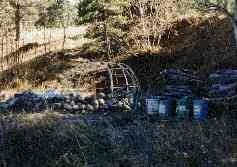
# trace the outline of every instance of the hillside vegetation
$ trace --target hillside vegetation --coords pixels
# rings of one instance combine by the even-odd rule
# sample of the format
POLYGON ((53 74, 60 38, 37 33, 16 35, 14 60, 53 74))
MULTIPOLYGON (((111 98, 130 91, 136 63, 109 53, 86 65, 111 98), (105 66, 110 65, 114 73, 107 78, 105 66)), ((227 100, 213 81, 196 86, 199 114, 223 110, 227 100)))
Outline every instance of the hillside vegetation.
MULTIPOLYGON (((39 92, 46 91, 50 89, 68 92, 80 92, 80 96, 87 96, 95 93, 95 86, 101 79, 101 71, 105 70, 108 62, 128 64, 134 71, 140 81, 142 93, 154 94, 163 83, 161 79, 160 72, 165 69, 170 68, 188 69, 192 71, 203 80, 210 74, 219 69, 237 69, 237 59, 236 44, 233 23, 234 1, 216 0, 84 0, 72 5, 69 1, 63 0, 23 1, 19 0, 0 0, 0 29, 9 24, 15 27, 9 31, 14 34, 10 42, 14 41, 14 45, 7 45, 11 48, 28 35, 18 26, 25 21, 31 20, 33 28, 41 27, 40 38, 34 38, 13 52, 8 54, 12 61, 12 66, 0 71, 0 95, 4 94, 4 98, 0 97, 0 166, 7 167, 149 167, 237 167, 237 119, 236 100, 229 105, 210 106, 209 117, 201 121, 190 119, 180 119, 170 118, 164 121, 155 115, 151 116, 143 112, 120 112, 116 111, 104 112, 69 112, 47 107, 41 111, 16 111, 2 112, 1 102, 19 92, 26 90, 33 90, 39 92), (44 32, 56 30, 51 38, 63 38, 58 45, 59 49, 55 50, 48 49, 48 41, 43 38, 44 32), (27 59, 16 60, 22 51, 35 55, 27 59), (76 27, 72 33, 65 36, 65 30, 71 26, 76 27), (42 49, 36 54, 36 48, 42 49), (59 21, 61 26, 56 25, 59 21)), ((5 36, 0 37, 0 44, 4 44, 5 36)), ((4 61, 3 50, 1 53, 0 62, 4 61)), ((3 34, 9 30, 4 28, 3 34)), ((45 36, 50 37, 50 32, 45 36)))

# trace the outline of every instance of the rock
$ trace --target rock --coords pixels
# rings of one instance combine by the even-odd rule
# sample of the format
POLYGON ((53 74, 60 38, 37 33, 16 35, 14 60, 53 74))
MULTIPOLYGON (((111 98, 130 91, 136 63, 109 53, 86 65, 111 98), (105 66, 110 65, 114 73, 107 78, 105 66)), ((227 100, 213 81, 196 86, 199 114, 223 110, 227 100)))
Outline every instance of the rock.
POLYGON ((71 101, 71 97, 69 96, 65 96, 65 102, 70 103, 71 101))
POLYGON ((48 90, 50 91, 46 91, 46 92, 42 94, 43 97, 47 99, 52 98, 63 98, 63 95, 61 94, 62 93, 56 90, 48 90))
MULTIPOLYGON (((21 93, 17 92, 14 96, 15 98, 22 97, 24 93, 21 93)), ((26 94, 26 93, 25 92, 25 94, 26 94)))
POLYGON ((106 98, 104 93, 101 93, 96 96, 90 96, 85 98, 80 95, 79 92, 75 92, 64 94, 54 90, 50 90, 45 93, 41 93, 41 92, 36 93, 29 91, 24 92, 20 93, 16 93, 13 97, 7 100, 4 104, 0 103, 0 111, 3 110, 10 110, 14 111, 39 112, 44 110, 47 108, 54 110, 62 110, 70 112, 75 111, 83 112, 88 111, 94 112, 95 111, 101 110, 101 111, 107 108, 109 109, 109 106, 112 106, 114 101, 112 99, 111 101, 111 105, 108 105, 104 98, 106 98))
POLYGON ((73 110, 75 111, 79 111, 80 109, 79 105, 73 105, 73 110))
POLYGON ((100 99, 104 99, 106 97, 105 93, 100 92, 100 93, 97 94, 97 98, 100 99))
POLYGON ((64 108, 64 105, 61 103, 57 103, 53 104, 53 109, 56 110, 60 110, 64 108))
POLYGON ((85 98, 79 95, 75 97, 74 100, 76 103, 85 103, 85 98))
POLYGON ((74 93, 72 92, 71 92, 67 95, 72 99, 74 97, 74 93))
POLYGON ((86 112, 86 105, 84 104, 83 103, 80 107, 81 112, 84 113, 86 112))
POLYGON ((68 111, 72 111, 73 109, 72 105, 68 104, 69 103, 64 103, 63 105, 64 109, 68 111))
POLYGON ((9 110, 20 111, 24 111, 29 112, 33 111, 33 112, 37 111, 36 112, 42 111, 45 107, 44 103, 44 99, 36 94, 32 92, 28 91, 21 93, 14 94, 16 95, 12 98, 6 101, 9 110))
POLYGON ((92 101, 90 102, 95 103, 97 102, 97 97, 96 96, 92 96, 92 101))
POLYGON ((105 100, 103 99, 98 99, 98 102, 100 106, 104 106, 105 104, 105 100))
POLYGON ((87 96, 89 97, 85 97, 85 102, 88 103, 92 104, 95 99, 96 99, 95 96, 87 96))
POLYGON ((92 105, 88 104, 87 103, 86 109, 91 112, 94 112, 95 110, 95 109, 92 105))
POLYGON ((55 98, 51 98, 46 100, 47 104, 49 104, 60 103, 64 101, 63 99, 55 98))
POLYGON ((98 110, 100 105, 99 104, 98 100, 94 100, 96 101, 93 101, 93 106, 95 110, 98 110))
POLYGON ((70 103, 72 106, 76 105, 76 104, 72 99, 70 103))

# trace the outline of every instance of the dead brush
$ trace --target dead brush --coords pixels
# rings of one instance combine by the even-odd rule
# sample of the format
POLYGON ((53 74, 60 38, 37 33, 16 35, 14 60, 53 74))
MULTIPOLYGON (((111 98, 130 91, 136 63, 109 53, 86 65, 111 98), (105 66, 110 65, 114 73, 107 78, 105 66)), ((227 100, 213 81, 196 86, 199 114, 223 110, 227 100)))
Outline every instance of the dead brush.
POLYGON ((159 166, 163 167, 178 166, 210 166, 231 167, 236 165, 236 155, 237 151, 236 140, 237 136, 236 132, 237 128, 236 123, 236 119, 231 118, 226 115, 219 119, 211 119, 200 122, 191 120, 187 121, 181 120, 161 121, 156 117, 151 117, 142 114, 126 113, 100 114, 67 115, 50 113, 32 114, 7 114, 2 121, 9 126, 5 131, 4 143, 5 147, 3 154, 5 161, 4 163, 12 167, 19 166, 42 166, 57 167, 70 166, 74 167, 81 166, 109 166, 118 167, 124 166, 128 167, 149 166, 159 166), (11 127, 9 122, 15 125, 11 127))
POLYGON ((130 25, 130 31, 129 36, 130 42, 132 46, 130 47, 137 48, 147 50, 158 47, 161 40, 161 38, 165 31, 170 25, 171 27, 170 22, 173 21, 176 17, 176 1, 156 0, 149 1, 139 0, 135 0, 131 2, 131 7, 130 16, 131 20, 130 25))

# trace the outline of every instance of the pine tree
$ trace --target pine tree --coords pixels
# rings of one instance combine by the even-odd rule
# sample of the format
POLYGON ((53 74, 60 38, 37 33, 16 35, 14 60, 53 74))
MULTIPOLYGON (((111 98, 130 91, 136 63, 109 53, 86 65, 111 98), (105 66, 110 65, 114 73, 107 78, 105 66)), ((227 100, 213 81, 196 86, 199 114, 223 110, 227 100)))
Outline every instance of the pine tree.
POLYGON ((73 14, 74 10, 69 1, 67 0, 50 0, 52 1, 48 1, 48 3, 43 3, 40 5, 38 5, 38 10, 42 11, 40 12, 39 13, 39 17, 37 21, 36 20, 36 25, 51 27, 54 27, 58 26, 59 21, 61 26, 62 25, 66 24, 65 21, 68 23, 68 22, 73 20, 73 14))
POLYGON ((111 55, 118 53, 127 46, 126 37, 127 33, 126 32, 128 17, 125 13, 125 9, 129 6, 128 0, 82 0, 78 5, 78 9, 79 23, 81 24, 88 23, 92 23, 92 27, 90 33, 90 37, 96 40, 99 45, 100 51, 106 54, 106 59, 111 59, 111 55))
POLYGON ((227 16, 232 16, 234 12, 234 0, 193 0, 192 5, 193 3, 193 7, 199 10, 206 11, 211 11, 209 10, 213 11, 224 12, 222 13, 229 15, 227 16))

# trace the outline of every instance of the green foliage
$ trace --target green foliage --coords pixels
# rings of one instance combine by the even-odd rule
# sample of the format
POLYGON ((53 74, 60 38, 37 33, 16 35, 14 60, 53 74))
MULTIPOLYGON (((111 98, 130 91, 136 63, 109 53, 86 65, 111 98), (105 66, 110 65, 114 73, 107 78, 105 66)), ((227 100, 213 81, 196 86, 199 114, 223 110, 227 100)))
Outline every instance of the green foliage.
POLYGON ((123 12, 125 7, 128 6, 128 0, 88 0, 84 0, 80 2, 77 7, 78 9, 79 22, 80 24, 97 21, 103 21, 111 17, 112 16, 122 15, 123 12), (105 15, 106 12, 106 17, 105 15))
POLYGON ((96 1, 94 0, 86 0, 82 1, 78 4, 77 9, 78 9, 79 23, 82 24, 88 22, 92 22, 93 20, 93 18, 97 17, 95 16, 96 12, 96 3, 95 5, 96 1))
POLYGON ((127 0, 84 0, 79 3, 77 7, 78 11, 78 20, 79 24, 91 23, 92 25, 89 30, 87 37, 93 38, 99 43, 101 43, 100 47, 95 50, 106 53, 110 52, 112 54, 116 54, 120 52, 126 48, 126 41, 128 16, 124 14, 129 4, 127 0))
POLYGON ((33 4, 31 0, 0 0, 0 9, 1 7, 0 14, 0 24, 10 24, 15 22, 17 18, 16 17, 16 13, 15 13, 18 8, 19 8, 19 17, 21 21, 24 20, 32 20, 32 18, 36 15, 35 10, 33 7, 33 4))
POLYGON ((40 5, 38 5, 38 10, 40 10, 39 15, 39 17, 35 24, 41 26, 54 27, 63 25, 68 24, 72 21, 72 16, 74 11, 73 7, 68 0, 55 0, 53 1, 48 1, 48 3, 44 3, 40 5))
POLYGON ((179 3, 182 4, 188 4, 189 8, 191 8, 195 9, 199 11, 205 12, 210 11, 219 11, 224 13, 228 15, 233 15, 234 11, 234 7, 235 3, 234 0, 179 0, 179 3))
POLYGON ((193 0, 193 5, 195 8, 202 9, 206 9, 211 7, 220 6, 224 7, 225 3, 225 1, 223 0, 193 0))

